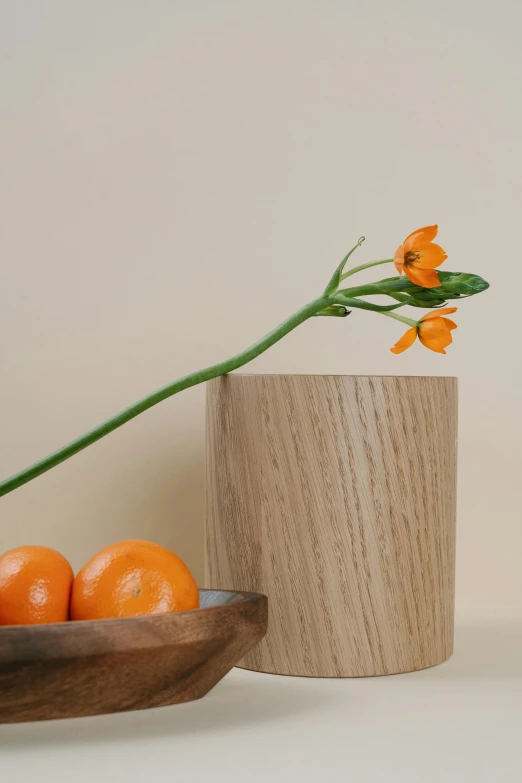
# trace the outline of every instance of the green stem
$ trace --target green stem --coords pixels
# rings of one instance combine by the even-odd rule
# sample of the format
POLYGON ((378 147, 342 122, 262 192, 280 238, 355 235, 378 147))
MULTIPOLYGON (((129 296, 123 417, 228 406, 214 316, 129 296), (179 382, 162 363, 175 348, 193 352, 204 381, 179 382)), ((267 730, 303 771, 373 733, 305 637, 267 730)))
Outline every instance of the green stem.
POLYGON ((382 314, 395 319, 404 323, 412 327, 419 327, 419 322, 414 320, 398 314, 394 312, 382 312, 382 314))
POLYGON ((358 272, 368 268, 386 263, 393 262, 394 258, 385 259, 369 262, 353 268, 346 272, 340 277, 341 281, 358 272))
POLYGON ((322 296, 301 308, 264 337, 241 353, 223 362, 183 377, 159 389, 135 403, 57 451, 0 483, 0 496, 5 495, 49 470, 79 452, 158 403, 183 390, 230 372, 246 364, 261 354, 298 326, 331 304, 331 297, 322 296))
POLYGON ((384 312, 394 310, 405 305, 401 303, 389 305, 379 305, 354 297, 346 297, 343 292, 340 292, 333 297, 335 302, 344 306, 368 310, 376 312, 384 312))
POLYGON ((351 287, 349 288, 341 289, 336 293, 351 297, 355 297, 371 295, 388 295, 387 287, 383 290, 383 286, 380 281, 379 283, 375 283, 351 287))

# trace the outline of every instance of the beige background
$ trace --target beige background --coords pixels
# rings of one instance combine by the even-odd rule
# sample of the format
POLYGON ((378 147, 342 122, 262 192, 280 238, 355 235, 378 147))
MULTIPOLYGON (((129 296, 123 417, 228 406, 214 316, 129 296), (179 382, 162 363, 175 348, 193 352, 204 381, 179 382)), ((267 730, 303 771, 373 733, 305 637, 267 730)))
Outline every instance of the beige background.
MULTIPOLYGON (((402 333, 402 326, 372 313, 354 313, 348 320, 318 319, 303 326, 249 367, 258 372, 445 374, 460 377, 458 605, 469 610, 496 605, 508 611, 522 607, 522 467, 520 303, 521 73, 519 34, 522 15, 517 2, 333 2, 101 2, 4 0, 0 5, 2 152, 0 473, 6 476, 58 447, 159 385, 240 351, 321 290, 339 259, 361 234, 368 236, 357 262, 390 254, 409 231, 427 223, 439 222, 441 243, 449 253, 446 269, 477 272, 492 281, 490 292, 461 304, 455 344, 445 358, 417 346, 398 358, 387 350, 402 333)), ((40 479, 0 500, 0 549, 37 541, 62 549, 76 568, 97 549, 120 538, 140 536, 177 549, 201 578, 204 501, 204 387, 198 387, 164 403, 40 479)))

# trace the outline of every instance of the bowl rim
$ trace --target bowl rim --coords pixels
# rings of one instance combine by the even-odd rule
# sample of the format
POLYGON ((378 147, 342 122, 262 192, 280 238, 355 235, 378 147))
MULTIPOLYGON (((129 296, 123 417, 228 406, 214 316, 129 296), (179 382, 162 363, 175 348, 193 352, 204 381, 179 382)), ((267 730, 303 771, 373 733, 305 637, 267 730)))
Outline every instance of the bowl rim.
POLYGON ((0 642, 3 633, 8 631, 12 634, 18 632, 26 634, 30 632, 41 633, 55 629, 65 633, 76 628, 81 628, 87 630, 90 626, 98 628, 100 624, 106 627, 111 624, 116 625, 135 623, 148 623, 153 622, 159 618, 177 620, 182 618, 203 616, 208 613, 250 602, 255 603, 266 601, 267 597, 260 593, 213 588, 198 588, 200 593, 222 593, 234 596, 236 600, 205 606, 201 606, 188 610, 168 612, 162 612, 125 617, 117 617, 81 620, 66 620, 61 622, 49 623, 23 624, 0 625, 0 642))

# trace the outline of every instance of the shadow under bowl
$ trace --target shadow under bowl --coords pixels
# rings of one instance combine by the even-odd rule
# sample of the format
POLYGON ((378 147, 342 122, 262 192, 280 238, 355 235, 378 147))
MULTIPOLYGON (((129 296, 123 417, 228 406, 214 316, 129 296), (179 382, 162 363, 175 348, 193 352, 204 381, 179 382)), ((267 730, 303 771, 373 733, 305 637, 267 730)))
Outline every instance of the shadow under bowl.
POLYGON ((200 590, 200 608, 190 611, 129 618, 71 622, 41 625, 0 627, 0 724, 102 714, 162 706, 199 699, 208 693, 239 660, 265 635, 267 627, 267 598, 261 594, 213 590, 200 590))

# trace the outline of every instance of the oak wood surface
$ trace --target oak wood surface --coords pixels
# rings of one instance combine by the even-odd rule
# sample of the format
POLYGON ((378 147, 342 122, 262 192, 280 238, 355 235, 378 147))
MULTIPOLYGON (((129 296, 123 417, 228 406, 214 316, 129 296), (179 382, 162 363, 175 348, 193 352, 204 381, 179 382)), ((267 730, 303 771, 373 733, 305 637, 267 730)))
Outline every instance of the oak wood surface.
POLYGON ((457 406, 457 379, 437 377, 262 375, 231 374, 211 381, 207 387, 207 484, 206 585, 263 592, 269 597, 269 630, 263 641, 243 658, 241 665, 254 670, 306 676, 371 676, 428 668, 449 658, 453 647, 455 547, 457 406))
POLYGON ((190 611, 121 619, 71 622, 44 625, 0 627, 0 723, 83 716, 161 706, 198 699, 207 693, 265 633, 267 622, 267 601, 263 595, 201 590, 201 608, 190 611))

